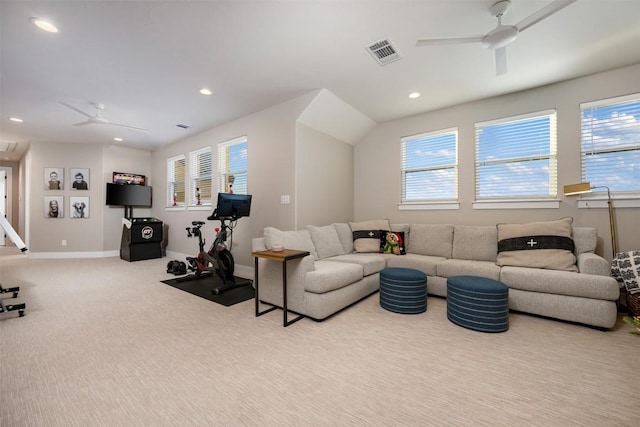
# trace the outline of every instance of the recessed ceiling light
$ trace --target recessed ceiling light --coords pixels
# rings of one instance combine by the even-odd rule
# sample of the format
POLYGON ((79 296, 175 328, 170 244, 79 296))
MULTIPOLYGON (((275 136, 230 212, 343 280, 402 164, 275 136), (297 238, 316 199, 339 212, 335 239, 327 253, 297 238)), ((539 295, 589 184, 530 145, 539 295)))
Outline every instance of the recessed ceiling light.
POLYGON ((45 31, 53 33, 57 33, 58 29, 51 23, 41 19, 35 17, 30 19, 31 22, 39 28, 45 31))
POLYGON ((212 95, 212 91, 206 88, 202 88, 201 90, 200 88, 200 93, 204 95, 208 95, 206 96, 212 95))
POLYGON ((22 123, 23 121, 24 120, 16 117, 10 117, 10 121, 22 123))
POLYGON ((112 139, 116 140, 114 141, 122 142, 123 140, 122 138, 116 137, 112 139))
POLYGON ((417 92, 413 92, 409 94, 409 98, 414 99, 420 97, 421 94, 417 92))

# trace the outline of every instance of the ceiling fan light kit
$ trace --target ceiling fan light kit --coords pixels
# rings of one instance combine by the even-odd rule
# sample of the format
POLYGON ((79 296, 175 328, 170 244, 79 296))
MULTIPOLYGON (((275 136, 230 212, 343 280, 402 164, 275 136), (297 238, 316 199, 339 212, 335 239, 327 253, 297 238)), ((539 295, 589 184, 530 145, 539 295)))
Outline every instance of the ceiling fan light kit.
POLYGON ((482 46, 485 48, 494 50, 496 73, 498 75, 507 73, 506 46, 510 44, 516 40, 521 32, 530 27, 556 13, 567 6, 575 2, 577 0, 555 0, 532 14, 523 19, 515 25, 503 25, 501 19, 507 12, 511 4, 510 0, 502 0, 493 4, 489 9, 490 14, 498 19, 498 24, 495 28, 485 35, 448 38, 419 39, 416 43, 417 47, 439 45, 481 42, 482 46))

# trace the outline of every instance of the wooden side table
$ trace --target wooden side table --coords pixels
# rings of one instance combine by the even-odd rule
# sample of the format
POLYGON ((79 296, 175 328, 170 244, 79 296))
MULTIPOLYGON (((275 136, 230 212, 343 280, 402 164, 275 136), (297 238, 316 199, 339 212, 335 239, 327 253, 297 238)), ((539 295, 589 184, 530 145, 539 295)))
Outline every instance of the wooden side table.
POLYGON ((283 301, 283 326, 285 327, 305 317, 300 315, 290 321, 288 320, 287 297, 287 262, 291 260, 302 258, 310 254, 308 251, 302 251, 289 249, 285 249, 281 251, 274 251, 270 250, 254 252, 252 254, 255 261, 255 316, 257 317, 279 308, 274 305, 270 308, 261 312, 259 309, 259 268, 258 264, 259 258, 268 259, 282 263, 283 301))

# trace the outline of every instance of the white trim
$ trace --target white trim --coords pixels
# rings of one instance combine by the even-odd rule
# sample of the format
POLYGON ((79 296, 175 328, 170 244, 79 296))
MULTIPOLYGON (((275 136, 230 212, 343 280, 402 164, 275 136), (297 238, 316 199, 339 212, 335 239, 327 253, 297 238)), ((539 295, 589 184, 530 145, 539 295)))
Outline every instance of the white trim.
MULTIPOLYGON (((608 204, 606 199, 583 199, 578 201, 578 208, 581 209, 604 208, 608 208, 608 204)), ((636 208, 640 207, 640 199, 612 199, 612 206, 615 208, 636 208)))
POLYGON ((409 203, 398 203, 398 210, 403 211, 426 210, 457 210, 460 206, 460 202, 431 202, 409 203))
POLYGON ((165 211, 182 211, 186 210, 186 206, 172 206, 168 207, 165 207, 165 211))
POLYGON ((189 211, 208 211, 212 209, 212 205, 210 204, 208 205, 199 205, 201 206, 195 205, 191 206, 187 206, 186 210, 189 211))
POLYGON ((560 200, 516 200, 510 201, 505 200, 501 201, 476 201, 472 203, 474 209, 550 209, 557 209, 560 205, 560 200))
POLYGON ((580 106, 581 109, 585 109, 604 106, 608 106, 630 102, 639 101, 640 99, 640 93, 631 94, 622 96, 605 99, 581 103, 580 106))
POLYGON ((401 142, 411 141, 411 140, 423 138, 436 135, 447 134, 451 134, 455 133, 457 138, 458 127, 453 127, 445 129, 436 130, 418 134, 401 137, 401 142))
POLYGON ((479 122, 474 123, 474 128, 490 126, 497 124, 502 124, 508 122, 512 122, 547 116, 550 116, 556 114, 556 109, 549 109, 547 110, 537 111, 514 116, 506 117, 479 122))

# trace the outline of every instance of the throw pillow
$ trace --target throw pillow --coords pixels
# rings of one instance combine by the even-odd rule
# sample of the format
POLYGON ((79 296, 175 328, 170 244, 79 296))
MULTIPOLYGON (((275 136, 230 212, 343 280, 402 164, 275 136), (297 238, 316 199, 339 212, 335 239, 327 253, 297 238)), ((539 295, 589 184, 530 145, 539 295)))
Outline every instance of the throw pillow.
POLYGON ((344 254, 344 250, 337 231, 333 225, 329 225, 320 227, 310 225, 306 227, 311 235, 311 239, 315 247, 319 259, 321 259, 344 254))
POLYGON ((380 244, 380 253, 399 255, 405 255, 404 238, 404 232, 384 231, 381 233, 380 244))
POLYGON ((264 227, 264 239, 266 248, 271 248, 276 244, 282 245, 287 249, 292 249, 306 251, 310 252, 314 259, 318 259, 318 257, 309 232, 308 230, 302 230, 282 231, 273 227, 264 227))
POLYGON ((573 218, 567 217, 555 221, 535 222, 523 224, 497 224, 498 242, 498 254, 496 264, 500 266, 511 266, 528 267, 578 272, 574 250, 574 243, 572 237, 572 224, 573 218))
POLYGON ((353 234, 354 248, 354 252, 369 253, 379 253, 380 245, 380 238, 383 231, 390 231, 390 221, 386 220, 373 220, 361 222, 349 222, 353 234))

